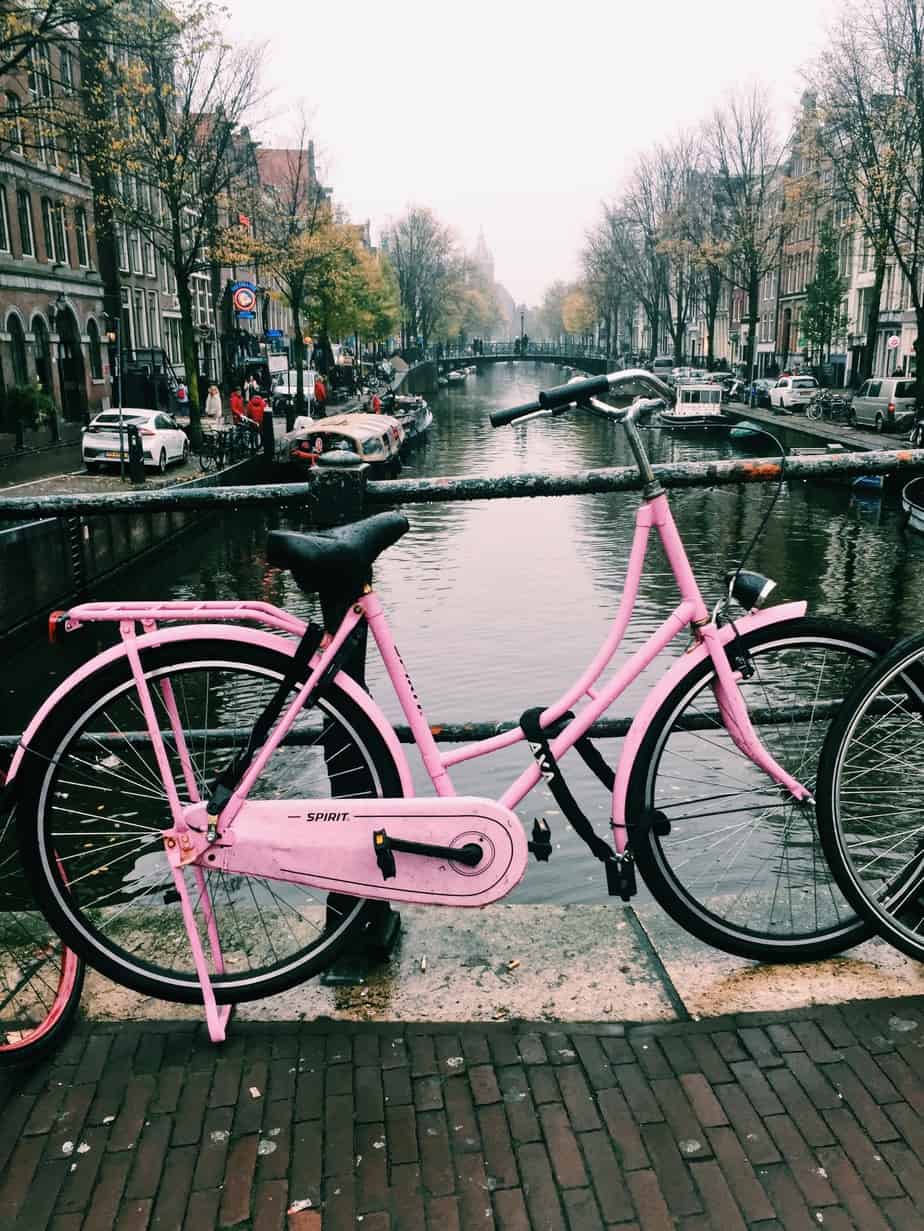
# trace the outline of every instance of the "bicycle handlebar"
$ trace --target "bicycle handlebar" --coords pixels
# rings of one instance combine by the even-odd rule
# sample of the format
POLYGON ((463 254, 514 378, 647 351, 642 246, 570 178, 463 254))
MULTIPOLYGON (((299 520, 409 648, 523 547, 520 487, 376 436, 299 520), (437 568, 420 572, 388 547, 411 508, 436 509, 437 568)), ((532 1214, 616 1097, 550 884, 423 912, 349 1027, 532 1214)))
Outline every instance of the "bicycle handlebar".
MULTIPOLYGON (((565 413, 575 403, 585 403, 597 395, 630 384, 642 384, 658 399, 673 404, 673 392, 667 384, 645 369, 627 369, 622 371, 572 382, 540 392, 537 401, 493 412, 488 417, 493 427, 503 426, 523 417, 545 411, 555 414, 565 413)), ((622 417, 622 421, 635 417, 650 405, 650 399, 637 398, 622 417)))
POLYGON ((524 416, 533 414, 542 410, 541 403, 537 402, 524 404, 492 412, 489 416, 490 423, 494 428, 506 425, 524 416))

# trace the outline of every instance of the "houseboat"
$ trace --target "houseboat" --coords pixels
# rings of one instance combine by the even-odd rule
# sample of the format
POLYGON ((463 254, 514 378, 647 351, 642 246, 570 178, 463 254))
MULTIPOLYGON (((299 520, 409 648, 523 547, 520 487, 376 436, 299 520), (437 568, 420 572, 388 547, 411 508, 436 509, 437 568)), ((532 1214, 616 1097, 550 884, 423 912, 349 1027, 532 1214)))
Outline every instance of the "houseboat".
POLYGON ((722 389, 720 385, 702 382, 678 384, 676 388, 676 401, 673 407, 661 411, 658 417, 659 425, 673 430, 726 431, 733 427, 733 421, 722 412, 722 389))
POLYGON ((291 461, 301 467, 313 467, 321 455, 336 450, 347 450, 356 454, 360 460, 373 466, 373 473, 390 478, 400 470, 399 454, 405 439, 404 430, 399 420, 391 415, 362 413, 345 413, 316 420, 301 416, 296 420, 290 454, 291 461))

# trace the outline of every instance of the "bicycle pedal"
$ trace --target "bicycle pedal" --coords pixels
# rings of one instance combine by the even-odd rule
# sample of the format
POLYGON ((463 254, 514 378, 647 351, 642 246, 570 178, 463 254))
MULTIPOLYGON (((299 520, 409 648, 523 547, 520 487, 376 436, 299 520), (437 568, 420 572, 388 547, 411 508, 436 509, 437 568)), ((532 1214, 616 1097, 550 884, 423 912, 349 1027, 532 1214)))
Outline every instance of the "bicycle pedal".
POLYGON ((550 831, 547 821, 543 818, 536 818, 533 823, 532 838, 528 843, 528 848, 538 861, 545 862, 549 861, 552 851, 550 831))
POLYGON ((629 901, 637 892, 637 883, 635 873, 633 856, 629 852, 620 856, 614 856, 605 861, 607 888, 609 896, 618 896, 624 901, 629 901))

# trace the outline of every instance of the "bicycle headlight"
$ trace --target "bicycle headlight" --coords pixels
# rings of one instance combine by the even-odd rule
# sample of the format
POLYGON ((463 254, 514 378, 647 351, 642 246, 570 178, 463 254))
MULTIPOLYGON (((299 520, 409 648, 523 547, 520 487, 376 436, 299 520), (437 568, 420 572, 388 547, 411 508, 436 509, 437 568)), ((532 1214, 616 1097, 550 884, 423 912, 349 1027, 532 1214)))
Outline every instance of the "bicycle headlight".
POLYGON ((760 609, 776 586, 776 582, 756 572, 745 570, 731 570, 725 574, 725 583, 729 593, 746 611, 760 609))

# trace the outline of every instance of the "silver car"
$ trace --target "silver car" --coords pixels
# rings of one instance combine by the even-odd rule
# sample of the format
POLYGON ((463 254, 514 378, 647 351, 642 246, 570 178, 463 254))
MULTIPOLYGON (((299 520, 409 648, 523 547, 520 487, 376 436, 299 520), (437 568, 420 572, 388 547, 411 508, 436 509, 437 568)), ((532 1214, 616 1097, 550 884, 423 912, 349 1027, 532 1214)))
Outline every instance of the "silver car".
POLYGON ((876 432, 909 430, 913 424, 916 392, 916 379, 884 377, 866 380, 853 399, 851 423, 855 426, 872 426, 876 432))

